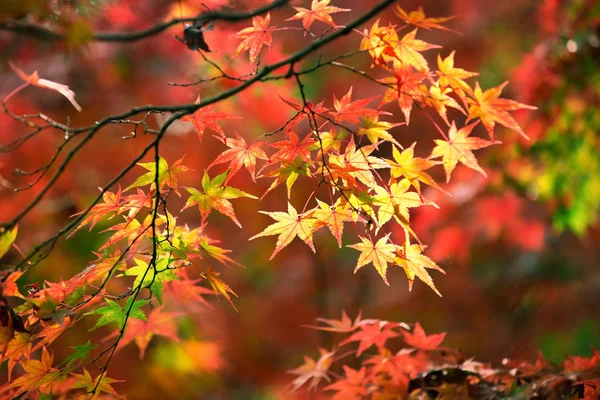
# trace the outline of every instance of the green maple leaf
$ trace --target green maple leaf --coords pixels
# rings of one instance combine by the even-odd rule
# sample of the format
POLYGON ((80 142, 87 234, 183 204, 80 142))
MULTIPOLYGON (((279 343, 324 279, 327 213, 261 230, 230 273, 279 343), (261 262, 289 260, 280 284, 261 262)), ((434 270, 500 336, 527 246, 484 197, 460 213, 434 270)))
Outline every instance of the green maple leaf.
POLYGON ((129 276, 136 276, 133 287, 135 288, 141 285, 141 288, 149 288, 152 294, 162 303, 163 282, 178 279, 173 270, 168 267, 169 260, 167 258, 163 258, 156 263, 156 267, 150 266, 145 262, 141 260, 135 259, 136 264, 137 265, 125 271, 124 275, 129 276))
POLYGON ((148 300, 140 300, 134 301, 134 297, 130 297, 127 302, 124 308, 118 303, 109 299, 105 299, 108 305, 96 309, 85 314, 86 315, 101 315, 94 327, 91 328, 90 331, 109 324, 113 322, 117 324, 120 330, 124 326, 126 317, 129 312, 129 318, 136 318, 145 321, 146 317, 141 308, 148 303, 148 300))
POLYGON ((186 189, 190 195, 182 211, 196 204, 200 212, 204 222, 213 209, 221 213, 230 218, 241 228, 241 225, 237 219, 234 212, 233 206, 229 200, 242 197, 257 199, 257 197, 236 188, 223 185, 228 175, 228 171, 215 177, 211 180, 207 172, 205 171, 202 181, 203 192, 192 188, 186 189))
MULTIPOLYGON (((160 157, 158 164, 158 181, 161 190, 164 186, 168 186, 174 189, 177 194, 177 185, 176 174, 183 172, 190 170, 181 164, 182 159, 175 161, 170 168, 165 158, 160 157)), ((136 181, 126 188, 125 191, 129 190, 136 187, 140 187, 155 184, 157 172, 156 169, 157 162, 149 162, 147 163, 140 163, 136 164, 149 171, 137 178, 136 181)))

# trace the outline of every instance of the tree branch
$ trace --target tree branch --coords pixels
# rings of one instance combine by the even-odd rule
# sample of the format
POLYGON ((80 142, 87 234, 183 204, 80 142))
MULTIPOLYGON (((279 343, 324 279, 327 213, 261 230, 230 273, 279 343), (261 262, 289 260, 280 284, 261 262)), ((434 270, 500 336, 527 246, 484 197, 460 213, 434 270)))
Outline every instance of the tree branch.
MULTIPOLYGON (((276 0, 271 3, 262 7, 250 11, 234 13, 230 12, 220 12, 214 11, 204 12, 194 17, 176 18, 170 20, 153 26, 144 30, 132 32, 99 32, 91 34, 91 41, 106 42, 132 42, 156 35, 166 30, 172 26, 182 23, 193 23, 199 21, 213 21, 217 20, 227 22, 237 22, 251 18, 287 4, 289 0, 276 0)), ((63 41, 67 39, 68 35, 64 33, 60 33, 37 25, 11 21, 0 23, 0 30, 9 31, 13 32, 17 34, 32 36, 38 39, 46 41, 63 41)))

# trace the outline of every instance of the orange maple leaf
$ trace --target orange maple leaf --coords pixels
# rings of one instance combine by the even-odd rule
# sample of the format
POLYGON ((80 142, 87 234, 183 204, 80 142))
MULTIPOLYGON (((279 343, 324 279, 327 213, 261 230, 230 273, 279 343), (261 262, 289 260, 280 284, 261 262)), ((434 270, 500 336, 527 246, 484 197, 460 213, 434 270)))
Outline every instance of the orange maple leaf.
POLYGON ((469 137, 471 132, 478 122, 473 123, 458 130, 453 120, 448 135, 448 140, 435 140, 436 146, 432 151, 430 158, 442 157, 448 183, 450 180, 451 174, 458 162, 487 176, 485 172, 479 165, 476 158, 471 150, 481 149, 501 142, 494 142, 475 137, 469 137))
POLYGON ((354 271, 355 274, 362 266, 372 263, 388 287, 389 285, 386 275, 388 263, 393 263, 394 261, 396 250, 394 245, 388 242, 390 234, 389 234, 379 239, 375 244, 371 239, 359 236, 361 243, 346 246, 362 252, 361 253, 354 271))
POLYGON ((15 282, 22 276, 25 271, 14 271, 8 276, 0 286, 2 295, 1 297, 18 297, 24 300, 24 296, 19 292, 18 284, 15 282))
POLYGON ((382 322, 377 322, 370 324, 361 325, 361 329, 339 344, 342 345, 355 341, 360 341, 357 351, 357 356, 360 356, 363 352, 373 345, 376 345, 380 350, 386 344, 387 339, 397 337, 400 335, 392 329, 397 326, 397 324, 391 323, 386 323, 382 322))
POLYGON ((357 371, 345 365, 343 366, 346 377, 335 382, 325 387, 325 390, 332 390, 336 391, 331 400, 358 399, 368 398, 368 391, 366 383, 370 378, 366 376, 366 367, 364 366, 359 370, 357 371))
POLYGON ((269 216, 277 221, 277 222, 269 226, 262 232, 248 239, 253 240, 260 237, 275 235, 279 235, 275 249, 268 260, 272 260, 276 254, 284 248, 296 237, 304 241, 311 248, 313 252, 316 252, 312 240, 312 236, 316 220, 313 216, 315 210, 309 210, 299 215, 297 210, 288 202, 288 212, 273 212, 259 211, 262 213, 269 216))
POLYGON ((8 386, 8 388, 18 388, 17 392, 12 395, 16 397, 31 390, 41 390, 43 391, 49 388, 60 379, 61 374, 57 369, 52 367, 53 357, 44 346, 43 349, 41 360, 34 360, 32 359, 23 361, 21 364, 26 373, 13 381, 8 386))
POLYGON ((233 303, 230 294, 237 297, 237 295, 223 280, 219 278, 220 273, 213 271, 211 267, 206 267, 205 271, 200 275, 207 280, 216 295, 223 295, 237 312, 237 309, 233 303))
POLYGON ((317 321, 329 326, 314 326, 306 325, 306 327, 318 330, 337 332, 345 333, 354 331, 360 326, 361 320, 361 312, 359 312, 354 322, 349 318, 345 311, 342 311, 342 315, 340 320, 333 319, 317 318, 317 321))
POLYGON ((429 18, 426 17, 422 7, 419 7, 416 11, 412 11, 408 13, 401 8, 400 5, 396 5, 395 11, 398 16, 406 22, 412 25, 429 30, 434 29, 457 32, 439 24, 449 21, 454 18, 454 16, 450 17, 433 18, 429 17, 429 18))
POLYGON ((378 97, 378 96, 352 101, 353 86, 347 92, 339 101, 335 95, 333 97, 333 101, 335 112, 330 112, 336 121, 340 121, 345 120, 352 123, 357 123, 359 122, 358 118, 367 116, 374 117, 385 112, 373 109, 365 108, 366 105, 378 97))
POLYGON ((228 167, 229 173, 224 183, 225 184, 240 170, 242 166, 245 166, 251 176, 253 181, 256 182, 255 172, 257 159, 267 160, 268 158, 264 151, 260 148, 265 142, 256 142, 249 146, 244 139, 236 131, 236 138, 224 138, 224 143, 231 148, 221 154, 206 168, 209 169, 213 166, 221 163, 230 162, 228 167))
MULTIPOLYGON (((186 115, 181 118, 181 121, 191 122, 197 130, 200 142, 202 141, 203 135, 206 129, 209 128, 223 137, 225 137, 225 134, 221 127, 217 122, 217 120, 226 119, 241 119, 241 117, 221 112, 215 112, 214 110, 217 104, 213 103, 197 109, 192 115, 186 115)), ((194 104, 198 104, 201 102, 201 98, 199 95, 194 104)))
POLYGON ((384 94, 381 104, 392 102, 397 100, 398 104, 404 115, 407 126, 410 122, 410 116, 414 101, 422 99, 422 94, 419 90, 420 83, 427 77, 426 73, 419 71, 414 71, 410 65, 402 65, 394 71, 394 76, 380 79, 379 81, 389 87, 384 94))
POLYGON ((417 322, 412 333, 403 330, 401 332, 404 338, 404 341, 410 346, 417 348, 421 350, 433 350, 437 349, 444 339, 447 334, 445 332, 437 334, 426 335, 426 334, 419 322, 417 322))
POLYGON ((292 7, 298 12, 293 17, 286 19, 286 21, 303 19, 302 23, 305 30, 308 31, 310 27, 315 20, 321 21, 334 27, 336 26, 330 14, 342 12, 352 11, 349 9, 345 9, 327 5, 332 1, 330 0, 313 0, 311 6, 311 10, 300 7, 292 7))
MULTIPOLYGON (((179 341, 177 334, 177 327, 175 319, 180 313, 168 312, 164 312, 163 306, 158 306, 153 309, 147 317, 146 321, 133 318, 128 321, 125 331, 119 345, 119 349, 134 341, 138 345, 140 352, 140 359, 143 359, 148 345, 153 336, 157 335, 165 337, 175 341, 179 341)), ((117 331, 107 337, 119 336, 119 331, 117 331)))
POLYGON ((311 148, 317 141, 310 135, 306 135, 300 142, 298 135, 291 130, 288 135, 288 139, 269 144, 269 146, 274 148, 279 149, 270 159, 291 163, 299 156, 303 162, 311 162, 311 148))
POLYGON ((499 98, 500 94, 508 82, 505 82, 497 87, 482 91, 478 81, 473 94, 473 99, 467 99, 470 105, 467 122, 479 117, 488 132, 491 140, 494 140, 494 129, 496 122, 508 128, 516 131, 525 138, 529 139, 515 120, 508 112, 523 109, 536 110, 537 108, 532 106, 526 105, 510 99, 499 98))
POLYGON ((296 390, 310 380, 311 380, 309 387, 311 389, 315 388, 322 379, 329 381, 328 371, 333 361, 334 351, 328 351, 324 349, 319 349, 321 356, 316 361, 309 357, 305 356, 303 365, 288 372, 292 374, 299 375, 299 377, 294 380, 292 384, 293 388, 292 391, 296 390))
POLYGON ((249 50, 249 58, 251 63, 255 62, 264 44, 265 45, 271 48, 272 40, 272 32, 275 28, 275 26, 271 27, 268 26, 270 22, 270 13, 267 13, 265 18, 258 16, 254 17, 252 21, 253 25, 252 27, 245 28, 236 33, 234 37, 243 40, 236 49, 232 57, 235 57, 244 51, 249 50))

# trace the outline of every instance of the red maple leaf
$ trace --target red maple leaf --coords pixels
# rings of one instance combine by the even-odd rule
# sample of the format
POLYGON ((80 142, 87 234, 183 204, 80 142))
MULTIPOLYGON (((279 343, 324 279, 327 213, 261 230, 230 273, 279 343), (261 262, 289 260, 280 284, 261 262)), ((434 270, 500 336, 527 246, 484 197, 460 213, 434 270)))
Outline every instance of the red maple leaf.
POLYGON ((377 322, 372 324, 366 324, 361 326, 361 330, 357 332, 339 344, 342 345, 354 341, 359 341, 360 343, 357 352, 357 356, 361 355, 363 351, 374 345, 381 349, 385 344, 388 339, 400 336, 397 332, 393 331, 393 328, 398 324, 388 323, 381 323, 377 322))
MULTIPOLYGON (((183 116, 180 120, 184 121, 191 122, 196 129, 199 136, 199 140, 201 141, 206 128, 209 128, 223 137, 225 137, 225 134, 220 125, 217 124, 217 121, 223 119, 241 119, 241 117, 226 113, 216 112, 214 110, 217 104, 213 103, 198 109, 192 114, 183 116)), ((200 105, 201 99, 199 95, 195 103, 200 105)))
POLYGON ((421 325, 417 322, 415 326, 412 334, 407 331, 402 330, 402 334, 406 343, 410 346, 423 350, 433 350, 437 349, 444 339, 446 335, 445 332, 437 334, 427 335, 421 325))
POLYGON ((260 51, 264 45, 271 47, 272 41, 272 32, 275 28, 275 26, 271 27, 268 26, 270 22, 270 13, 267 13, 265 18, 258 16, 254 17, 252 21, 253 25, 252 27, 245 28, 233 35, 235 38, 242 39, 242 42, 239 44, 232 57, 235 57, 244 51, 249 50, 250 63, 254 63, 258 57, 260 51))
POLYGON ((272 159, 288 162, 293 162, 299 156, 303 162, 311 162, 310 149, 317 141, 310 136, 312 135, 306 135, 300 142, 298 135, 293 132, 289 132, 288 139, 273 143, 268 145, 279 150, 272 157, 272 159))
POLYGON ((236 131, 236 138, 224 138, 224 143, 231 148, 218 156, 208 167, 208 169, 215 165, 227 162, 230 162, 228 169, 230 171, 224 183, 225 185, 244 165, 249 172, 254 182, 256 182, 255 172, 257 159, 267 160, 268 158, 264 151, 260 148, 265 142, 256 142, 249 146, 244 139, 236 131))
POLYGON ((331 112, 336 121, 340 121, 345 120, 352 123, 357 123, 359 122, 358 118, 368 116, 372 117, 385 113, 374 109, 365 108, 366 105, 378 97, 378 96, 352 101, 351 102, 353 87, 351 87, 347 93, 339 101, 335 95, 333 99, 335 112, 331 112))

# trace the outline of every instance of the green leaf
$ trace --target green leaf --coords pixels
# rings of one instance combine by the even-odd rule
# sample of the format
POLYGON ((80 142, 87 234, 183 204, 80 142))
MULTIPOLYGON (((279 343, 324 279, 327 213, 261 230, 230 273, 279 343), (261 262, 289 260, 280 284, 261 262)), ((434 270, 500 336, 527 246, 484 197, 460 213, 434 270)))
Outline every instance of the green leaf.
POLYGON ((173 270, 169 268, 167 257, 156 262, 156 268, 150 266, 144 261, 135 258, 136 266, 135 266, 125 271, 124 275, 129 276, 136 276, 133 287, 135 288, 141 285, 141 288, 149 288, 151 292, 157 299, 162 304, 162 298, 163 282, 178 279, 173 270))
MULTIPOLYGON (((142 186, 151 185, 155 183, 156 175, 156 162, 149 162, 147 163, 139 163, 136 164, 144 168, 149 171, 136 179, 136 181, 126 188, 125 191, 133 188, 142 186)), ((160 157, 158 165, 158 179, 159 183, 162 182, 169 168, 167 162, 164 158, 160 157)))
POLYGON ((0 259, 7 253, 14 241, 16 237, 18 229, 16 225, 12 230, 8 231, 0 232, 0 259))
POLYGON ((147 304, 149 300, 140 300, 136 301, 132 304, 134 298, 132 295, 127 302, 125 308, 122 308, 119 303, 109 299, 105 299, 108 305, 96 309, 85 314, 86 315, 100 315, 100 317, 94 326, 89 330, 91 331, 114 322, 120 329, 123 328, 128 311, 130 317, 146 321, 146 316, 140 308, 147 304))
POLYGON ((85 345, 79 345, 74 347, 75 352, 64 359, 63 363, 66 363, 66 367, 65 371, 67 371, 69 368, 71 366, 77 362, 86 360, 93 350, 99 346, 97 345, 92 345, 89 339, 85 345))

